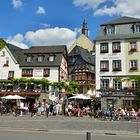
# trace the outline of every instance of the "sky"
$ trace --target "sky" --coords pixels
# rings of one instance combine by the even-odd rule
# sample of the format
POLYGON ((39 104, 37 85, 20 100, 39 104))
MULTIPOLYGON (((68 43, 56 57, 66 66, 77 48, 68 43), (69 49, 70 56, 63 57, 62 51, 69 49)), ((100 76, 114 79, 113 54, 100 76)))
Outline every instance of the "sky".
POLYGON ((22 48, 27 48, 32 46, 53 45, 67 45, 68 47, 73 44, 76 39, 80 36, 81 32, 82 23, 85 18, 86 20, 89 32, 89 39, 92 41, 98 33, 101 24, 105 23, 119 17, 123 16, 140 17, 140 0, 1 0, 0 9, 0 38, 2 38, 8 42, 22 48))

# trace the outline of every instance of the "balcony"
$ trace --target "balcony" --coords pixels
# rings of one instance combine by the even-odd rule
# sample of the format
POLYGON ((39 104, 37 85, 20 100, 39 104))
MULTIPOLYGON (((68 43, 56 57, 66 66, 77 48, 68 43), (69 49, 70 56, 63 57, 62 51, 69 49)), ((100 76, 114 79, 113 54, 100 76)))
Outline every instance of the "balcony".
POLYGON ((113 68, 113 71, 121 71, 121 68, 119 67, 117 68, 113 68))
POLYGON ((4 91, 0 91, 0 95, 15 95, 28 96, 28 95, 31 96, 40 96, 40 93, 32 92, 25 92, 21 91, 23 92, 19 91, 20 92, 16 91, 9 91, 11 92, 4 91))
POLYGON ((102 68, 101 67, 100 72, 108 72, 110 70, 107 68, 102 68))
POLYGON ((89 79, 79 79, 75 80, 75 81, 81 84, 95 84, 95 80, 89 79))

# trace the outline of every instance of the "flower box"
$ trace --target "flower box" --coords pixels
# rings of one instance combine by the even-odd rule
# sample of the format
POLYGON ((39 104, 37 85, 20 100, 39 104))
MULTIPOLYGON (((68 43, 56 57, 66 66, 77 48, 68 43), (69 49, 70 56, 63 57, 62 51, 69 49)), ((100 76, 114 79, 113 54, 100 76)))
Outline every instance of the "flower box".
POLYGON ((45 74, 42 76, 46 77, 49 77, 49 74, 45 74))
POLYGON ((100 53, 108 53, 108 50, 100 50, 100 53))
POLYGON ((109 71, 108 68, 101 68, 100 71, 102 72, 109 71))
POLYGON ((7 64, 2 65, 5 67, 6 67, 10 66, 7 64))
POLYGON ((131 67, 130 70, 137 70, 137 67, 131 67))
POLYGON ((135 89, 131 87, 126 90, 129 92, 134 92, 135 90, 135 89))
POLYGON ((120 51, 120 49, 113 49, 113 53, 121 52, 120 51))
POLYGON ((136 52, 137 49, 136 48, 132 48, 131 47, 130 52, 136 52))
POLYGON ((32 77, 34 75, 31 73, 22 73, 22 77, 32 77))
POLYGON ((121 71, 121 68, 113 68, 113 71, 121 71))

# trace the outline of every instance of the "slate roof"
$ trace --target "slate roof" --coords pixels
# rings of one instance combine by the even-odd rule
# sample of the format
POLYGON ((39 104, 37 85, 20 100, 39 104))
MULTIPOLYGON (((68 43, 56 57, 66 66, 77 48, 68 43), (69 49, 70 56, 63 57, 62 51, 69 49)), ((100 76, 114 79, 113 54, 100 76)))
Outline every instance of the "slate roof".
POLYGON ((124 16, 119 18, 118 18, 109 22, 102 24, 100 25, 102 26, 111 25, 124 24, 128 24, 133 23, 140 22, 140 19, 138 18, 136 18, 124 16))
POLYGON ((96 36, 94 40, 99 41, 113 40, 117 40, 128 39, 139 39, 140 37, 140 33, 137 33, 133 34, 122 34, 108 35, 96 36))
POLYGON ((69 56, 80 55, 86 62, 90 64, 95 65, 95 58, 88 50, 83 48, 79 46, 77 46, 67 55, 69 56), (77 51, 76 52, 76 50, 77 50, 77 51))
MULTIPOLYGON (((101 28, 99 33, 95 38, 94 40, 97 41, 102 41, 111 40, 115 40, 130 39, 139 39, 140 37, 140 33, 133 33, 133 31, 130 31, 130 34, 129 32, 127 33, 124 32, 124 30, 120 29, 120 30, 118 33, 109 35, 106 35, 102 32, 101 32, 104 27, 104 26, 111 25, 117 25, 128 24, 132 25, 136 23, 140 23, 140 18, 136 18, 124 16, 125 17, 121 17, 106 23, 101 25, 101 28), (121 31, 122 30, 122 33, 121 31)), ((130 27, 130 30, 132 30, 132 27, 130 27)))
POLYGON ((94 73, 96 72, 92 69, 92 66, 95 66, 95 56, 92 55, 88 50, 83 48, 79 46, 75 46, 75 48, 73 48, 73 49, 68 55, 68 61, 69 69, 69 73, 73 73, 77 67, 85 67, 89 69, 89 72, 94 73), (74 59, 75 59, 75 61, 71 60, 74 59))
POLYGON ((34 46, 28 49, 21 49, 11 44, 7 44, 7 46, 21 67, 42 67, 53 66, 51 67, 56 66, 60 66, 62 60, 62 56, 66 57, 67 60, 67 52, 66 47, 65 45, 51 46, 34 46), (43 55, 44 56, 44 60, 42 62, 38 62, 37 59, 39 55, 43 55), (50 63, 48 59, 50 55, 54 55, 55 57, 55 61, 51 62, 50 63), (33 58, 34 59, 30 62, 27 62, 27 56, 32 56, 33 58))

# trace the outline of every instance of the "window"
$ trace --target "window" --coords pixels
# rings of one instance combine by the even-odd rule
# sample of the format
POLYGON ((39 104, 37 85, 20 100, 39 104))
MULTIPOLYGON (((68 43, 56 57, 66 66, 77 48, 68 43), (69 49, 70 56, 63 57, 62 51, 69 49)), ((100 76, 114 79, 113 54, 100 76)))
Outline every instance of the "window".
POLYGON ((32 56, 27 56, 27 62, 32 62, 33 58, 32 56))
POLYGON ((138 49, 137 48, 136 42, 130 42, 130 52, 134 52, 138 49))
POLYGON ((115 33, 115 26, 107 26, 105 30, 105 32, 107 35, 111 35, 115 33))
POLYGON ((9 71, 8 76, 9 81, 10 80, 14 78, 14 71, 9 71))
POLYGON ((121 47, 120 42, 113 42, 112 45, 112 51, 115 53, 121 52, 121 47))
POLYGON ((43 77, 44 76, 45 77, 49 77, 50 75, 50 69, 44 69, 43 77))
POLYGON ((138 66, 137 60, 131 60, 130 63, 130 70, 137 70, 138 66))
POLYGON ((133 89, 137 89, 138 84, 137 81, 131 81, 131 86, 133 89))
POLYGON ((55 56, 54 55, 50 55, 49 57, 49 61, 52 62, 54 61, 55 56))
POLYGON ((2 51, 2 55, 0 56, 4 57, 5 55, 5 51, 2 51))
POLYGON ((38 56, 37 60, 38 62, 42 62, 44 58, 44 56, 38 56))
POLYGON ((109 71, 109 61, 101 61, 100 64, 100 71, 109 71))
POLYGON ((101 43, 100 46, 100 52, 103 53, 108 53, 108 43, 101 43))
POLYGON ((7 67, 9 66, 9 57, 6 57, 6 63, 2 66, 7 67))
POLYGON ((109 79, 101 79, 101 90, 105 90, 109 89, 109 79))
POLYGON ((22 77, 32 77, 33 75, 33 69, 22 69, 22 77))
POLYGON ((114 60, 113 59, 112 64, 113 71, 121 71, 121 60, 114 60))
POLYGON ((113 88, 117 90, 121 90, 122 88, 122 82, 121 82, 117 80, 113 80, 113 88))
POLYGON ((140 24, 138 23, 134 25, 134 32, 136 33, 140 33, 140 24))

